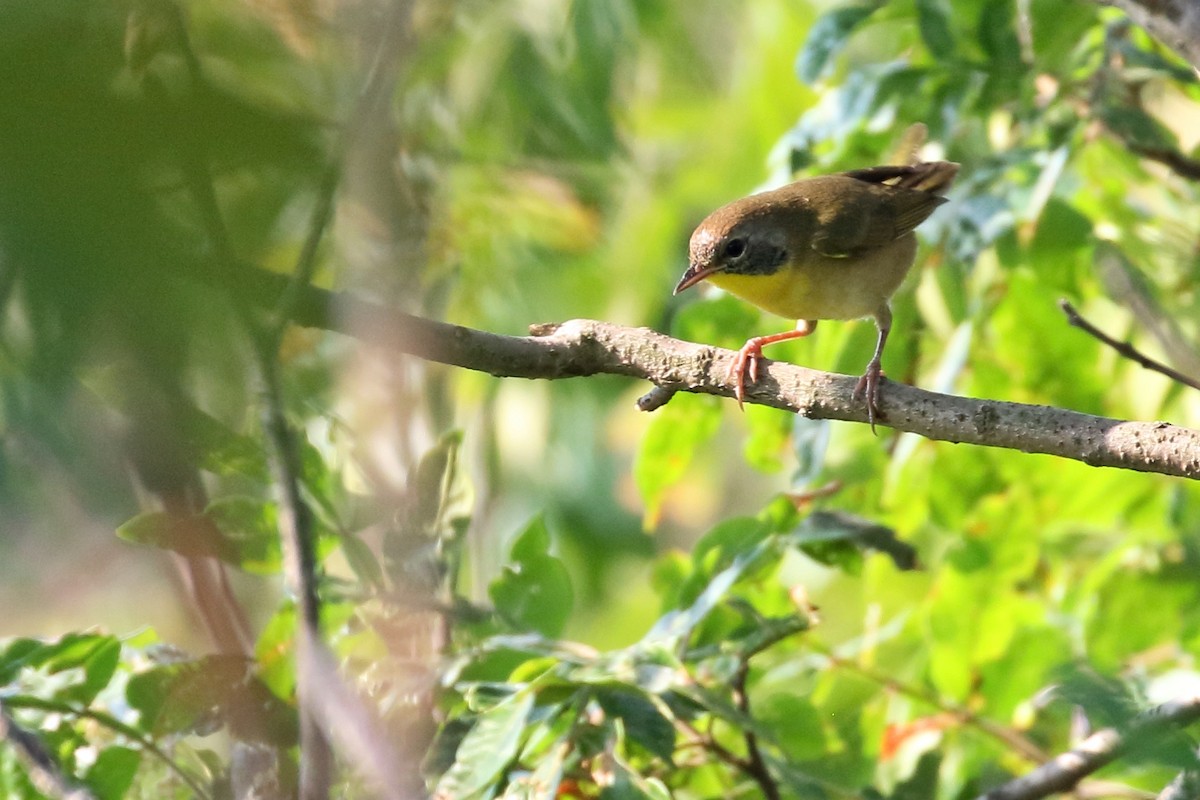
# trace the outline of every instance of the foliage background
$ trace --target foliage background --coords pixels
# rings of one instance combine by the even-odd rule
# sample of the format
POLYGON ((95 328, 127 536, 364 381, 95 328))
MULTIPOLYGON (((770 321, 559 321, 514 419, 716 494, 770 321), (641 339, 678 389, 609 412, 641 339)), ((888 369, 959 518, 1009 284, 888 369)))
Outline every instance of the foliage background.
MULTIPOLYGON (((897 323, 884 365, 891 377, 941 391, 1196 426, 1197 396, 1116 356, 1068 326, 1055 304, 1065 296, 1098 324, 1198 374, 1195 325, 1200 254, 1195 181, 1162 164, 1165 152, 1195 159, 1200 132, 1195 73, 1114 11, 1083 3, 925 0, 828 8, 790 1, 532 0, 341 4, 208 2, 187 7, 185 48, 163 3, 0 3, 0 242, 6 299, 0 496, 5 524, 0 633, 46 637, 97 627, 202 652, 209 646, 176 596, 165 552, 132 549, 110 532, 161 501, 153 477, 195 460, 248 545, 231 558, 255 629, 285 642, 270 490, 263 473, 259 425, 253 358, 239 321, 244 297, 195 195, 193 164, 205 163, 238 266, 289 272, 301 250, 323 170, 341 164, 333 225, 319 252, 316 282, 399 308, 491 331, 521 335, 531 323, 590 316, 729 347, 781 325, 727 297, 671 298, 692 226, 722 202, 791 177, 882 162, 910 122, 929 125, 929 154, 964 164, 952 201, 926 225, 919 265, 895 302, 897 323), (177 415, 179 397, 221 425, 217 439, 198 437, 177 415), (379 103, 357 101, 367 74, 384 75, 379 103), (198 56, 205 84, 196 86, 186 53, 198 56)), ((772 757, 836 795, 872 786, 885 793, 912 775, 947 798, 972 792, 1030 766, 1011 743, 984 730, 992 723, 1052 754, 1069 745, 1073 708, 1102 725, 1125 709, 1196 690, 1200 497, 1191 483, 1012 452, 934 443, 685 395, 650 417, 633 406, 645 388, 615 377, 545 382, 506 381, 417 362, 336 334, 294 330, 282 351, 288 417, 307 443, 305 476, 325 532, 332 640, 355 677, 401 689, 426 678, 435 654, 402 658, 372 638, 359 592, 422 584, 404 526, 432 489, 413 477, 423 455, 450 453, 446 432, 461 430, 461 451, 437 515, 418 521, 456 553, 456 593, 500 610, 500 619, 456 630, 450 650, 530 629, 605 651, 636 646, 666 611, 687 606, 751 542, 782 544, 733 591, 760 616, 786 617, 788 590, 803 586, 821 622, 755 658, 749 686, 772 757), (793 533, 811 508, 849 513, 886 527, 917 550, 921 569, 905 572, 885 555, 845 544, 858 529, 837 517, 828 551, 793 533), (836 484, 841 488, 796 510, 779 497, 836 484), (364 557, 389 575, 373 585, 364 557)), ((772 356, 850 374, 861 371, 874 340, 870 324, 835 323, 772 356)), ((693 797, 745 786, 746 773, 716 759, 696 770, 667 768, 630 723, 629 768, 693 797)), ((571 659, 556 650, 473 662, 463 679, 508 683, 571 659)), ((1114 778, 1157 792, 1179 763, 1125 762, 1114 778)), ((747 642, 731 620, 695 621, 697 641, 747 642)), ((736 715, 718 718, 712 740, 738 744, 736 715)), ((290 685, 260 662, 269 686, 288 699, 290 685)), ((464 712, 453 691, 439 701, 451 716, 464 712)), ((588 682, 572 671, 555 679, 575 688, 588 682)))

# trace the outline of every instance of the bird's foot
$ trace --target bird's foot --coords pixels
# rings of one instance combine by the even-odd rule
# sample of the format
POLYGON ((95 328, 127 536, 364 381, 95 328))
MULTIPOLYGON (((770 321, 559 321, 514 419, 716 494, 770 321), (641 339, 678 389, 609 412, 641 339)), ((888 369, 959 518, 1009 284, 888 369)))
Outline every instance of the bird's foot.
POLYGON ((876 420, 886 420, 886 415, 879 406, 880 384, 883 374, 880 361, 874 357, 869 363, 865 372, 857 383, 853 395, 856 399, 861 398, 866 400, 868 419, 872 432, 874 435, 876 420))
POLYGON ((740 409, 744 409, 746 377, 748 376, 751 384, 756 383, 758 379, 758 365, 762 355, 763 342, 761 337, 748 339, 738 352, 729 370, 728 379, 734 382, 735 396, 740 409))

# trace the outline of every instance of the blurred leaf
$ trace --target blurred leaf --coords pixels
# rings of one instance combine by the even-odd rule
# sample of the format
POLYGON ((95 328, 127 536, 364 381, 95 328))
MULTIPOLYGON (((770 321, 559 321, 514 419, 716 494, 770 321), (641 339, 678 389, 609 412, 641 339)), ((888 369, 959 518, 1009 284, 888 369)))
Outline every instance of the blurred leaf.
POLYGON ((1179 147, 1177 138, 1167 127, 1145 111, 1131 106, 1103 105, 1100 110, 1100 118, 1111 131, 1124 142, 1132 146, 1160 152, 1178 151, 1179 147))
POLYGON ((615 753, 609 752, 592 764, 592 778, 603 787, 598 795, 601 800, 671 800, 671 793, 662 782, 655 778, 648 778, 641 775, 615 753))
POLYGON ((791 761, 805 761, 819 758, 825 754, 828 744, 824 734, 821 713, 808 699, 789 694, 780 693, 755 703, 756 712, 762 723, 771 729, 775 738, 791 761))
POLYGON ((255 658, 257 662, 259 676, 278 698, 292 698, 296 683, 294 638, 297 629, 296 608, 291 601, 282 604, 263 627, 255 647, 255 658))
POLYGON ((916 5, 919 29, 923 40, 933 56, 939 59, 946 59, 952 56, 955 50, 955 42, 951 28, 949 11, 941 0, 917 0, 916 5))
POLYGON ((124 797, 133 784, 141 758, 140 751, 125 747, 111 745, 101 750, 92 766, 88 769, 83 782, 98 800, 119 800, 124 797))
POLYGON ((525 731, 526 721, 533 708, 534 692, 527 688, 517 692, 479 716, 458 747, 453 765, 438 781, 434 793, 436 798, 467 800, 479 793, 490 794, 489 788, 494 786, 503 772, 515 758, 525 731))
POLYGON ((887 527, 848 513, 837 511, 814 511, 802 520, 795 532, 794 539, 803 551, 822 563, 837 565, 854 573, 861 568, 860 559, 838 547, 838 543, 848 545, 856 552, 869 548, 887 554, 899 570, 911 570, 917 567, 917 553, 912 546, 897 539, 894 531, 887 527))
POLYGON ((922 800, 938 795, 939 779, 939 772, 942 765, 942 753, 931 751, 921 755, 913 772, 904 780, 897 785, 892 793, 888 796, 890 800, 922 800))
POLYGON ((565 759, 570 751, 570 744, 566 741, 558 741, 551 746, 548 753, 539 759, 536 769, 532 772, 519 775, 510 782, 501 798, 505 800, 555 800, 559 793, 565 759))
POLYGON ((838 7, 822 15, 812 27, 796 61, 796 71, 802 81, 809 84, 815 83, 827 69, 830 63, 841 50, 852 33, 881 7, 882 3, 867 3, 838 7))
POLYGON ((212 501, 203 513, 221 534, 225 544, 223 548, 226 555, 222 560, 248 572, 259 574, 275 574, 282 568, 282 555, 278 521, 278 512, 276 504, 249 497, 228 496, 212 501))
POLYGON ((984 0, 982 12, 979 19, 978 32, 979 41, 993 68, 1008 69, 1019 63, 1021 48, 1015 29, 1016 19, 1016 11, 1013 0, 984 0))
POLYGON ((229 725, 233 735, 241 739, 284 747, 295 743, 298 732, 295 711, 277 698, 252 673, 250 663, 242 657, 214 655, 195 660, 157 666, 131 676, 126 686, 126 700, 139 714, 138 726, 157 737, 177 733, 209 733, 223 722, 229 725))
POLYGON ((646 695, 629 690, 614 688, 597 690, 594 698, 607 714, 622 721, 627 739, 668 763, 672 762, 675 745, 676 734, 673 720, 666 715, 663 708, 646 695))
POLYGON ((357 534, 348 531, 342 533, 338 539, 343 553, 350 567, 361 581, 374 588, 381 590, 384 586, 384 576, 383 569, 373 551, 357 534))
POLYGON ((90 634, 67 634, 54 643, 47 643, 40 654, 40 665, 52 674, 74 669, 82 669, 84 680, 61 690, 57 694, 63 699, 71 699, 83 705, 89 705, 101 691, 106 688, 113 677, 120 661, 121 645, 115 637, 90 634))
POLYGON ((22 669, 39 666, 47 648, 41 641, 30 638, 17 638, 8 643, 0 655, 0 684, 8 685, 15 680, 22 669))
MULTIPOLYGON (((675 647, 686 640, 694 629, 724 600, 727 593, 748 568, 767 550, 768 542, 762 542, 734 557, 731 564, 712 577, 690 606, 664 614, 644 637, 643 642, 662 641, 669 647, 675 647)), ((747 528, 750 521, 743 521, 742 528, 747 528)))
POLYGON ((195 516, 185 519, 160 511, 153 511, 140 514, 118 527, 115 532, 119 538, 127 542, 169 550, 190 557, 211 557, 236 564, 238 560, 234 545, 223 536, 221 532, 211 520, 202 516, 195 516))
POLYGON ((797 415, 783 410, 756 405, 750 405, 745 408, 745 417, 749 432, 745 442, 744 454, 746 462, 754 468, 765 473, 775 473, 783 469, 788 443, 797 415))
POLYGON ((560 634, 570 616, 574 601, 570 575, 561 561, 549 554, 550 534, 542 517, 536 517, 520 535, 512 547, 510 563, 505 565, 500 576, 489 586, 489 594, 498 612, 519 630, 533 630, 552 638, 560 634))
POLYGON ((718 428, 721 416, 719 406, 706 399, 681 393, 676 395, 669 404, 657 411, 641 440, 633 467, 633 474, 645 507, 644 517, 645 527, 652 530, 657 524, 666 490, 683 477, 697 451, 712 438, 718 428))

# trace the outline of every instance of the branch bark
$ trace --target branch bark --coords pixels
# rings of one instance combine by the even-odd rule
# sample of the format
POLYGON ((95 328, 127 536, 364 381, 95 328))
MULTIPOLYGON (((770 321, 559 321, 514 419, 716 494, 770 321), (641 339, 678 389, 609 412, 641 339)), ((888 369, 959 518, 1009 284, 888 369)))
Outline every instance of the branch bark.
POLYGON ((1099 0, 1100 4, 1113 6, 1121 9, 1136 23, 1144 28, 1160 41, 1173 49, 1196 69, 1200 71, 1200 0, 1099 0))
POLYGON ((1112 728, 1104 728, 1083 741, 1074 749, 1058 756, 1029 773, 981 795, 979 800, 1033 800, 1069 790, 1083 778, 1113 761, 1141 738, 1157 734, 1169 728, 1186 726, 1200 718, 1200 694, 1169 702, 1140 715, 1123 731, 1112 728))
MULTIPOLYGON (((581 320, 534 326, 529 337, 506 336, 413 316, 343 293, 305 287, 294 305, 292 321, 303 326, 335 330, 419 358, 505 377, 551 380, 608 373, 648 380, 667 392, 682 391, 732 397, 734 388, 727 378, 734 351, 681 341, 642 327, 637 329, 597 321, 581 320)), ((1195 479, 1200 478, 1200 431, 1161 422, 1124 421, 1044 406, 945 395, 887 381, 882 392, 882 406, 888 417, 882 424, 931 439, 1048 454, 1085 463, 1195 479)), ((747 401, 795 412, 811 418, 866 422, 866 407, 852 396, 857 379, 768 360, 762 363, 759 381, 747 388, 747 401)), ((253 268, 240 270, 245 293, 254 303, 271 304, 283 286, 284 277, 253 268)))

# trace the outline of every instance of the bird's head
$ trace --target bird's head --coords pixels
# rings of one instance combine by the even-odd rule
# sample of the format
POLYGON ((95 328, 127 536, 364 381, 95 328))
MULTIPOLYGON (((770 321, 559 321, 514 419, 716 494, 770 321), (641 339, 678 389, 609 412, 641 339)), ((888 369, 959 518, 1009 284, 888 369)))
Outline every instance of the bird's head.
POLYGON ((788 224, 782 207, 760 196, 750 196, 720 208, 703 221, 692 234, 689 246, 689 266, 674 290, 675 295, 711 276, 720 274, 759 275, 773 275, 788 259, 788 224))

